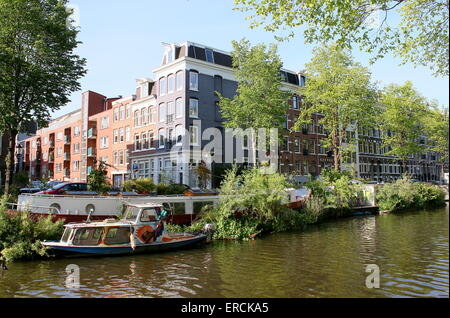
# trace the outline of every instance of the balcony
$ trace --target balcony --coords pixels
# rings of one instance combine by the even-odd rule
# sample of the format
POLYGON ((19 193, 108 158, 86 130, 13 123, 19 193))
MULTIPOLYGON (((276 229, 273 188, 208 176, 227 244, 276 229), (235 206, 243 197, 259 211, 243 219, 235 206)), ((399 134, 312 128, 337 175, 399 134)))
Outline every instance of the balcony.
POLYGON ((49 143, 49 148, 54 148, 55 146, 55 141, 54 140, 50 140, 49 143))
POLYGON ((64 161, 70 161, 70 153, 65 152, 64 155, 64 161))
POLYGON ((54 161, 54 154, 50 154, 48 158, 48 162, 51 163, 55 162, 54 161))
POLYGON ((168 124, 173 123, 174 117, 174 115, 173 114, 169 114, 168 116, 167 114, 167 118, 166 123, 168 124))
POLYGON ((70 172, 68 168, 67 168, 63 169, 64 178, 65 177, 70 177, 70 172))
POLYGON ((87 150, 87 156, 90 157, 94 157, 95 155, 95 149, 93 147, 89 147, 87 150))
POLYGON ((96 128, 90 128, 89 130, 88 128, 87 134, 87 138, 90 139, 96 139, 96 128))
POLYGON ((70 136, 66 135, 64 137, 64 143, 65 145, 69 145, 71 143, 71 139, 70 136))
POLYGON ((93 170, 93 167, 92 166, 88 166, 87 168, 87 172, 88 176, 93 170))

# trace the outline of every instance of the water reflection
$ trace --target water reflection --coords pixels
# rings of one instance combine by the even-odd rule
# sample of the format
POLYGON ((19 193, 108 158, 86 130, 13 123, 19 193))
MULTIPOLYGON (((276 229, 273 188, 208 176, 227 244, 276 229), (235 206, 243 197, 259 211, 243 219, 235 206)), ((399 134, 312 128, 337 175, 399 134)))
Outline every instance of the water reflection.
POLYGON ((275 235, 259 240, 248 242, 220 242, 200 248, 163 254, 94 259, 90 258, 66 259, 12 264, 8 270, 0 274, 0 297, 393 297, 448 297, 448 206, 446 209, 423 212, 344 219, 311 227, 306 232, 275 235), (365 270, 368 264, 378 264, 381 274, 381 289, 366 289, 365 281, 368 274, 365 270), (80 289, 66 289, 66 267, 69 263, 80 266, 80 289))

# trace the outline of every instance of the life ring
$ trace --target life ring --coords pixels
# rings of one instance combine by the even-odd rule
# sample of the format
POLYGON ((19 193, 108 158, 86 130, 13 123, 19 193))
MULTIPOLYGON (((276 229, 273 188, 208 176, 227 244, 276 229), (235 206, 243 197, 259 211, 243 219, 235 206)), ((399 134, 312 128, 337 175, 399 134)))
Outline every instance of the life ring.
POLYGON ((141 227, 137 230, 136 235, 141 242, 144 243, 149 243, 153 241, 155 232, 153 228, 151 226, 147 225, 141 227))

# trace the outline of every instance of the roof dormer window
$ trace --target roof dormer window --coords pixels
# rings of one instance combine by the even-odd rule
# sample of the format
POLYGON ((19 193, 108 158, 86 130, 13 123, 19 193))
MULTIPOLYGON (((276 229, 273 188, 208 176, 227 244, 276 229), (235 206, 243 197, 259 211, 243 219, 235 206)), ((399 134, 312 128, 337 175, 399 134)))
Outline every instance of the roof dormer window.
POLYGON ((206 48, 205 50, 206 60, 207 62, 214 63, 214 54, 213 50, 209 49, 206 48))

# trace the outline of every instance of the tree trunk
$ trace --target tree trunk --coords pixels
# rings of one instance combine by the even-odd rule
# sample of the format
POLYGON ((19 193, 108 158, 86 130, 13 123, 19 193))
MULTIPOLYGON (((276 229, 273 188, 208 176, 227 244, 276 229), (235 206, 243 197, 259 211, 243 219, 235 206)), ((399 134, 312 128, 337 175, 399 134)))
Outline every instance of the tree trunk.
POLYGON ((408 170, 407 159, 405 160, 403 160, 403 176, 407 176, 408 174, 408 170))
POLYGON ((9 130, 7 155, 6 158, 5 185, 5 189, 4 193, 5 195, 9 195, 11 182, 12 181, 13 169, 15 146, 16 138, 18 131, 13 129, 14 130, 9 130))
POLYGON ((334 166, 335 170, 340 171, 340 154, 339 145, 340 147, 339 139, 337 131, 335 131, 333 135, 333 143, 334 161, 334 166))

